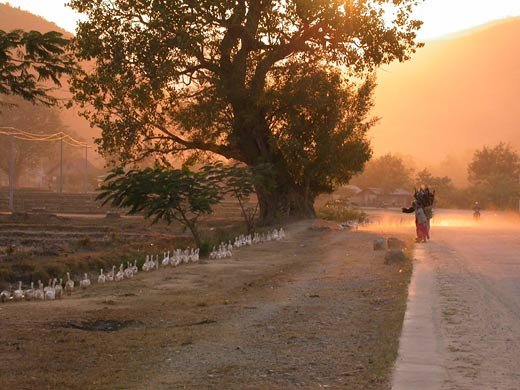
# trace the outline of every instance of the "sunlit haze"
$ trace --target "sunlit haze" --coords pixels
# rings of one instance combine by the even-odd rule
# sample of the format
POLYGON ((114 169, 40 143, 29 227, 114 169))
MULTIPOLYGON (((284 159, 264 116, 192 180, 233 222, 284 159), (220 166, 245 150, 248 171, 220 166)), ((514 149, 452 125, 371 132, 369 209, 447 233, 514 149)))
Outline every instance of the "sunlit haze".
MULTIPOLYGON (((420 35, 420 39, 431 39, 456 32, 487 23, 487 22, 520 15, 520 0, 496 0, 492 2, 481 0, 427 0, 417 8, 416 17, 424 22, 420 35)), ((67 0, 0 0, 1 3, 7 3, 41 16, 67 30, 73 32, 79 16, 66 6, 67 0)))
POLYGON ((419 34, 422 39, 429 39, 434 38, 464 30, 487 23, 492 21, 520 15, 520 1, 516 0, 496 0, 492 2, 485 0, 426 0, 416 9, 416 17, 424 22, 421 30, 419 34))

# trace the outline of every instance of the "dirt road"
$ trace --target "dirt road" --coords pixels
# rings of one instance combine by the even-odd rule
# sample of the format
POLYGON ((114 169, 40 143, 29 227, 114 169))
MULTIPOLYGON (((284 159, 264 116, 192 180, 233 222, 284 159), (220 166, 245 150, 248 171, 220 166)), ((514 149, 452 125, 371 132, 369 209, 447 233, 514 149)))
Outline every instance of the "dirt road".
POLYGON ((289 226, 285 241, 264 243, 236 250, 232 258, 186 265, 139 275, 128 281, 95 286, 60 301, 6 303, 0 305, 0 388, 35 389, 276 389, 315 388, 387 389, 397 350, 411 268, 411 263, 385 265, 383 259, 384 253, 372 251, 373 233, 328 229, 312 221, 289 226))
MULTIPOLYGON (((438 388, 446 390, 487 389, 520 389, 520 220, 518 215, 509 215, 501 213, 483 212, 481 220, 474 222, 470 211, 436 211, 436 220, 432 230, 432 242, 420 246, 436 287, 431 290, 437 295, 430 298, 435 301, 437 310, 434 314, 433 323, 440 330, 436 344, 442 347, 441 365, 443 377, 438 388)), ((413 231, 412 227, 398 226, 403 222, 397 213, 385 213, 381 216, 382 226, 386 223, 389 231, 413 231)))
POLYGON ((502 223, 500 216, 489 216, 484 218, 475 226, 456 228, 444 227, 436 232, 436 243, 430 248, 430 255, 435 264, 442 309, 441 317, 443 321, 444 336, 446 349, 446 361, 447 377, 443 389, 519 389, 520 383, 520 229, 513 225, 502 223))

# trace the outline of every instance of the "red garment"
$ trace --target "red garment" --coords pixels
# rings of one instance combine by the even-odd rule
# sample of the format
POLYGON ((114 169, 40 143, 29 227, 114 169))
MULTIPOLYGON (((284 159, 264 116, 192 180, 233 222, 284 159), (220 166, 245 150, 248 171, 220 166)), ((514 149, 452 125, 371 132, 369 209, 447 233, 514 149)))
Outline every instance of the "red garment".
POLYGON ((428 226, 427 223, 416 223, 416 228, 417 238, 421 241, 426 241, 427 238, 429 238, 428 226))

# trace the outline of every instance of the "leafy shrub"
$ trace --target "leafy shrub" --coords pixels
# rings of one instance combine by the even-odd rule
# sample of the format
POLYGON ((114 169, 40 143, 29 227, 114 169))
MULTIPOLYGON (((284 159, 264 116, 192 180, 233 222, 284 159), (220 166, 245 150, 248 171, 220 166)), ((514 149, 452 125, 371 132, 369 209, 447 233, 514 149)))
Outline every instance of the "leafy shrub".
POLYGON ((208 256, 214 245, 213 241, 211 240, 203 239, 199 248, 200 249, 199 254, 201 257, 205 257, 208 256))
POLYGON ((345 200, 341 200, 330 201, 326 203, 323 207, 317 210, 317 214, 320 218, 333 221, 340 222, 351 221, 355 221, 359 223, 367 223, 369 219, 367 214, 363 211, 358 209, 352 208, 349 203, 345 200))

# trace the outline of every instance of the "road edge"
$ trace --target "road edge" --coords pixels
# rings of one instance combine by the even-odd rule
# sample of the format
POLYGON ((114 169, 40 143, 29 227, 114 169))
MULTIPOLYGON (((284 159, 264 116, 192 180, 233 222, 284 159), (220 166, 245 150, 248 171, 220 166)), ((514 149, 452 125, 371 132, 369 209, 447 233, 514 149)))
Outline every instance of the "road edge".
POLYGON ((408 291, 407 307, 399 342, 398 357, 395 362, 392 374, 392 390, 410 390, 414 389, 429 390, 441 389, 445 379, 444 355, 440 322, 439 296, 435 278, 433 259, 430 253, 432 244, 418 244, 414 250, 414 264, 412 276, 408 291))

